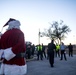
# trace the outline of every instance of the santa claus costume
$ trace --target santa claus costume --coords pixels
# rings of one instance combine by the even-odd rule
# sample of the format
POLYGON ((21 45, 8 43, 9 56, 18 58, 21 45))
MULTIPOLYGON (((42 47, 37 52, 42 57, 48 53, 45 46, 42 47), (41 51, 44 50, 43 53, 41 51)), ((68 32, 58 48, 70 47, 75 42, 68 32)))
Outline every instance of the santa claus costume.
POLYGON ((0 71, 0 75, 26 75, 27 71, 27 66, 24 55, 26 48, 24 36, 23 32, 20 30, 20 22, 17 20, 10 18, 8 22, 3 26, 4 28, 7 24, 8 26, 8 27, 7 31, 3 34, 2 35, 0 39, 0 59, 4 60, 3 61, 1 65, 0 71))

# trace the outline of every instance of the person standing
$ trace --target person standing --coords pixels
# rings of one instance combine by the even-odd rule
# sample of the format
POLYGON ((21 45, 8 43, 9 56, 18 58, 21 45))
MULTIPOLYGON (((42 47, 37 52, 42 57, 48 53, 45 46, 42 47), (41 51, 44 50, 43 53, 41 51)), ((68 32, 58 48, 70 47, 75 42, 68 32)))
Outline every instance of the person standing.
POLYGON ((68 47, 69 51, 69 58, 70 56, 73 57, 73 47, 71 43, 70 43, 68 47))
POLYGON ((37 47, 37 52, 38 50, 37 56, 37 60, 39 60, 39 57, 42 61, 43 59, 42 50, 42 46, 39 44, 37 47))
POLYGON ((4 27, 8 25, 8 29, 3 33, 5 34, 2 34, 0 41, 0 59, 3 60, 3 61, 0 68, 0 75, 26 75, 27 71, 27 65, 25 59, 26 44, 25 43, 24 34, 20 29, 20 24, 21 26, 20 21, 16 20, 17 19, 10 18, 8 22, 2 27, 4 27))
POLYGON ((46 57, 45 47, 42 42, 42 49, 43 57, 47 58, 46 57))
POLYGON ((58 54, 59 58, 60 56, 60 52, 59 54, 60 48, 60 47, 57 43, 56 45, 56 58, 58 54))
POLYGON ((65 52, 66 47, 63 42, 62 42, 60 46, 61 54, 61 59, 59 60, 63 60, 63 56, 64 54, 64 59, 67 60, 66 57, 66 50, 65 52))
POLYGON ((48 44, 48 56, 49 62, 52 68, 53 66, 54 68, 54 49, 56 49, 56 47, 54 43, 54 40, 52 40, 51 43, 48 44))
POLYGON ((32 55, 34 58, 35 47, 34 43, 32 46, 32 55))
POLYGON ((26 51, 27 49, 26 53, 27 55, 27 59, 30 59, 31 57, 31 52, 32 48, 31 50, 31 45, 30 42, 27 46, 26 51))

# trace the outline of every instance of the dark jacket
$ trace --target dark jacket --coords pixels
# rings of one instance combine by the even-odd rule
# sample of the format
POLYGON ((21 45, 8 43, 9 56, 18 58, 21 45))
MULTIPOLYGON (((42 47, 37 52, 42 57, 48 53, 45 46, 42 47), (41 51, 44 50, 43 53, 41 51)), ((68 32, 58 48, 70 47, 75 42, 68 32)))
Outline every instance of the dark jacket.
POLYGON ((48 52, 53 52, 54 50, 55 48, 56 50, 56 47, 54 43, 49 43, 48 46, 48 52))

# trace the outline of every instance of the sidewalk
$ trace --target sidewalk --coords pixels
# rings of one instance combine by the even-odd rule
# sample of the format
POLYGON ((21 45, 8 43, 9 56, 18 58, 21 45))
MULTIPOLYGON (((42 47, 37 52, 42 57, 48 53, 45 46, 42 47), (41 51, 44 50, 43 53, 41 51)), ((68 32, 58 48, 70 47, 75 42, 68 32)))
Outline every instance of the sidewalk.
POLYGON ((54 68, 51 68, 48 60, 46 59, 45 58, 42 62, 42 60, 36 61, 38 60, 33 61, 35 60, 28 62, 27 61, 28 70, 27 75, 76 75, 76 55, 72 56, 74 57, 69 57, 67 54, 67 61, 64 60, 60 61, 60 58, 56 57, 58 58, 55 58, 54 68))

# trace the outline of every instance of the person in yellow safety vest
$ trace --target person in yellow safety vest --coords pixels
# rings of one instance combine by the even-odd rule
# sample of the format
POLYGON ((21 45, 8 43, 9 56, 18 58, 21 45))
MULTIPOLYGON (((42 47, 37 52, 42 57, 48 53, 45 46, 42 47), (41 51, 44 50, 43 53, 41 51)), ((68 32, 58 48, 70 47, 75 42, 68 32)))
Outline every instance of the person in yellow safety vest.
POLYGON ((43 59, 42 50, 42 46, 39 44, 37 47, 38 52, 37 55, 37 60, 39 60, 39 57, 42 61, 43 59))
POLYGON ((60 47, 57 43, 56 46, 56 58, 58 54, 59 58, 60 56, 60 52, 59 54, 60 47))

